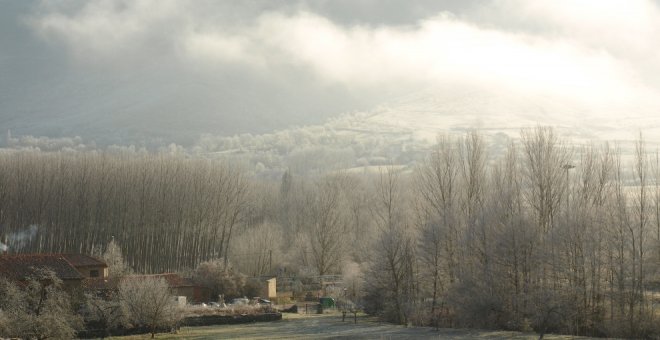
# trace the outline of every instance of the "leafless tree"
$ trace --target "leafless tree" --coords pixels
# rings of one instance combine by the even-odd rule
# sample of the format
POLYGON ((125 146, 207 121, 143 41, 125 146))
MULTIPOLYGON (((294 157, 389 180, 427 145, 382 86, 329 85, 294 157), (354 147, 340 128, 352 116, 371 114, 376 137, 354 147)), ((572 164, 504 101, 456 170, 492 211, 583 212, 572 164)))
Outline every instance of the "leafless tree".
POLYGON ((488 241, 487 224, 483 223, 478 223, 479 217, 483 212, 484 204, 484 194, 487 189, 486 160, 487 162, 486 146, 483 138, 477 132, 471 131, 459 142, 459 163, 461 184, 460 188, 462 224, 465 231, 465 254, 469 259, 474 258, 478 260, 483 267, 487 267, 488 257, 486 251, 488 241))
POLYGON ((417 209, 420 216, 420 258, 429 269, 428 273, 432 290, 431 316, 435 317, 439 298, 444 286, 451 284, 455 281, 457 268, 457 248, 458 230, 456 214, 457 201, 458 159, 456 143, 446 136, 441 136, 427 161, 417 169, 416 188, 419 195, 417 209))
POLYGON ((539 127, 533 130, 523 130, 521 134, 524 154, 525 196, 536 215, 538 226, 545 234, 552 228, 562 197, 566 188, 565 180, 565 171, 568 171, 566 165, 570 165, 570 156, 568 150, 561 146, 556 136, 551 128, 539 127))
POLYGON ((344 180, 339 177, 329 177, 322 180, 315 189, 315 194, 310 197, 310 201, 308 207, 311 219, 308 231, 308 238, 310 242, 310 247, 309 251, 311 264, 321 276, 327 274, 339 272, 346 245, 344 241, 344 236, 347 229, 347 220, 344 206, 345 202, 339 181, 344 180))
POLYGON ((125 307, 128 312, 130 322, 135 326, 148 328, 153 339, 159 329, 173 327, 180 318, 180 311, 171 294, 168 285, 163 278, 153 277, 127 277, 122 280, 119 287, 119 294, 121 302, 125 307))
POLYGON ((4 236, 19 234, 32 224, 38 228, 34 237, 23 238, 8 245, 15 252, 76 252, 89 253, 103 245, 113 236, 122 247, 127 263, 138 272, 156 272, 176 270, 194 266, 201 261, 216 257, 225 257, 238 227, 245 224, 244 214, 249 206, 247 202, 250 190, 248 180, 240 170, 226 163, 158 154, 119 155, 94 152, 64 153, 47 153, 32 151, 14 151, 0 154, 0 163, 7 173, 17 173, 17 176, 0 177, 0 185, 6 189, 1 209, 0 222, 4 236))
POLYGON ((121 302, 118 295, 113 295, 109 297, 101 296, 91 293, 85 293, 85 303, 82 315, 86 324, 102 330, 105 337, 110 336, 111 331, 120 327, 125 327, 129 326, 128 313, 126 309, 126 305, 121 302))
POLYGON ((373 279, 369 283, 373 292, 381 292, 385 295, 370 296, 370 300, 373 304, 375 299, 384 299, 385 316, 388 320, 398 323, 406 324, 410 315, 409 305, 414 302, 416 280, 414 246, 414 236, 410 232, 406 223, 404 201, 399 174, 392 166, 386 170, 381 171, 376 188, 376 197, 373 213, 379 233, 376 239, 370 275, 373 279))

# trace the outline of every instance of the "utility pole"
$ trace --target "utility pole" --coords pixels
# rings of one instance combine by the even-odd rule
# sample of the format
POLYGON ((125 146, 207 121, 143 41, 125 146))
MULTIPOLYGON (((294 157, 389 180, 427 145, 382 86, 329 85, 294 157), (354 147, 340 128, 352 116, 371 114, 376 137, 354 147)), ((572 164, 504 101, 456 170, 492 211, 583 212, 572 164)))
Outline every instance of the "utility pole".
POLYGON ((568 218, 569 204, 569 170, 575 168, 575 165, 569 164, 568 163, 561 166, 565 171, 566 177, 566 193, 565 191, 566 197, 566 215, 568 218))

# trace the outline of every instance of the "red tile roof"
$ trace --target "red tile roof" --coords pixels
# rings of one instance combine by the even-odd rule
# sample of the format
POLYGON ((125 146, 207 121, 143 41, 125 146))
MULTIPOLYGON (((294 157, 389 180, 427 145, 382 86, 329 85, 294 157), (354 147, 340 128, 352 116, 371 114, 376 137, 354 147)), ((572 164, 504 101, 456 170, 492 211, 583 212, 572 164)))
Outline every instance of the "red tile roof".
POLYGON ((102 267, 106 268, 107 264, 102 260, 91 256, 80 254, 62 254, 75 268, 82 267, 102 267))
POLYGON ((0 276, 6 277, 14 280, 21 281, 26 279, 35 273, 35 268, 47 268, 53 270, 58 277, 63 280, 80 280, 84 278, 67 259, 61 254, 13 254, 11 255, 0 255, 0 276))

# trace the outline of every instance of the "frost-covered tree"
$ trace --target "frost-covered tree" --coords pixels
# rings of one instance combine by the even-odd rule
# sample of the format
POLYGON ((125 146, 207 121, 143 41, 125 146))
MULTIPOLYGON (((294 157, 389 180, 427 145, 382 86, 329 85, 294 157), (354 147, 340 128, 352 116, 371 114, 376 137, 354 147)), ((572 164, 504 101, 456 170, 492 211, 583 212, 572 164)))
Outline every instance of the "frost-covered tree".
POLYGON ((92 325, 97 329, 102 329, 104 332, 104 336, 109 336, 112 330, 124 326, 129 326, 128 313, 126 309, 126 305, 121 302, 117 294, 113 294, 109 299, 105 297, 99 296, 88 292, 85 296, 85 304, 82 313, 84 320, 87 325, 92 325))
POLYGON ((157 331, 161 329, 174 327, 181 317, 181 311, 170 293, 167 282, 163 278, 153 277, 127 277, 122 280, 119 287, 119 295, 121 302, 128 313, 130 323, 137 327, 143 327, 149 329, 152 339, 157 331))
POLYGON ((64 291, 62 282, 50 269, 34 268, 34 274, 27 279, 24 286, 20 287, 4 278, 0 278, 0 337, 38 339, 71 339, 82 326, 81 318, 73 312, 69 294, 64 291))
POLYGON ((113 237, 108 244, 105 251, 102 256, 108 267, 108 275, 112 278, 116 278, 124 276, 132 273, 132 270, 128 264, 124 259, 121 249, 113 237))

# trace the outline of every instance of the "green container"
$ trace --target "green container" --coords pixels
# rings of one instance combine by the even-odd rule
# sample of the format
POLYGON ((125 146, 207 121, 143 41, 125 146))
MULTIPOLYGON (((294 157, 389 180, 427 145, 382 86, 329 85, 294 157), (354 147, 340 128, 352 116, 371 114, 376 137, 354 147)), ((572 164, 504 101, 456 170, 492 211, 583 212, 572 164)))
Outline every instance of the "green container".
POLYGON ((329 297, 321 297, 319 300, 319 302, 323 308, 335 308, 336 306, 335 301, 333 298, 329 297))

